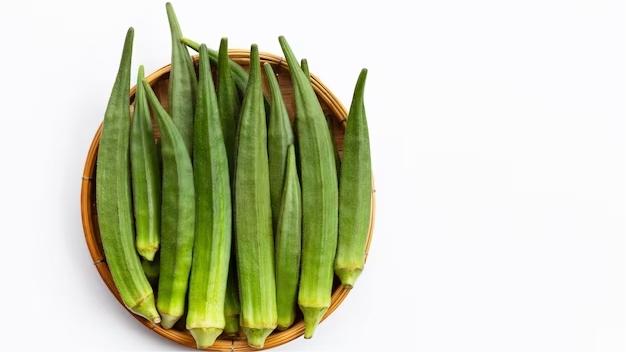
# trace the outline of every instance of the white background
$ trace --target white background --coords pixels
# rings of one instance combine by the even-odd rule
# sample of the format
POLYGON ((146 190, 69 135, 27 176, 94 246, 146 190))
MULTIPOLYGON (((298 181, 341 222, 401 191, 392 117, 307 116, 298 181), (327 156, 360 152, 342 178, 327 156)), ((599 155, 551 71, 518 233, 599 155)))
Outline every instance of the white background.
MULTIPOLYGON (((297 56, 309 58, 311 69, 348 105, 360 67, 370 68, 366 96, 378 200, 375 237, 365 272, 344 304, 322 325, 311 342, 300 339, 275 351, 352 351, 609 352, 626 350, 626 7, 623 1, 594 0, 458 1, 317 1, 303 3, 292 1, 175 1, 184 34, 217 48, 219 37, 229 35, 231 47, 245 48, 255 41, 263 51, 281 53, 276 36, 286 34, 297 56)), ((0 12, 1 53, 0 112, 0 280, 0 351, 39 349, 72 351, 91 350, 186 351, 143 328, 113 299, 91 263, 82 234, 79 207, 81 173, 88 146, 103 114, 118 64, 125 30, 131 25, 136 28, 133 70, 142 62, 149 73, 169 61, 170 45, 164 3, 157 1, 56 1, 7 1, 0 12)))

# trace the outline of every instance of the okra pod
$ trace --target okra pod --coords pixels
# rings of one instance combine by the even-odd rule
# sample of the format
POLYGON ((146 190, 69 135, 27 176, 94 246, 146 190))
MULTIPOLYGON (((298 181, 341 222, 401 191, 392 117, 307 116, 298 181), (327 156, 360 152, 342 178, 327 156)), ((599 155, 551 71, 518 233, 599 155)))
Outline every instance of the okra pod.
POLYGON ((301 216, 302 216, 300 187, 296 165, 294 145, 289 145, 284 178, 284 183, 278 217, 275 240, 276 264, 276 293, 278 324, 278 330, 284 330, 290 327, 295 320, 296 312, 301 249, 301 216))
POLYGON ((160 322, 160 317, 155 307, 153 291, 143 271, 135 246, 129 167, 130 105, 129 97, 130 71, 134 31, 131 27, 127 33, 119 68, 105 114, 99 146, 96 173, 96 203, 100 235, 107 263, 116 287, 125 306, 133 312, 155 323, 160 322))
POLYGON ((157 299, 157 308, 161 314, 162 326, 167 329, 171 328, 184 313, 189 274, 191 266, 194 237, 195 211, 195 196, 192 163, 181 134, 159 102, 157 97, 148 82, 144 80, 143 83, 151 108, 155 112, 161 133, 162 177, 161 239, 160 260, 160 272, 157 299))
POLYGON ((156 145, 154 141, 152 125, 148 104, 142 82, 144 78, 144 68, 140 65, 137 80, 133 118, 131 128, 130 152, 132 189, 136 236, 136 248, 140 255, 148 261, 152 261, 159 247, 160 235, 160 173, 156 145))
POLYGON ((197 347, 201 349, 209 347, 222 332, 225 324, 224 305, 231 247, 231 200, 228 161, 220 124, 220 114, 206 46, 202 45, 200 49, 199 77, 198 92, 194 125, 194 144, 193 159, 196 208, 195 240, 193 254, 193 260, 189 288, 189 308, 187 314, 186 326, 196 341, 197 347))
POLYGON ((268 62, 264 66, 270 92, 271 101, 270 108, 270 115, 268 121, 268 140, 267 144, 269 164, 270 188, 273 224, 275 229, 278 221, 285 174, 285 170, 289 146, 294 144, 294 137, 289 117, 277 79, 271 66, 268 62))
POLYGON ((337 254, 335 260, 335 272, 344 286, 352 287, 363 269, 366 253, 366 246, 370 221, 372 185, 372 177, 369 138, 364 102, 364 92, 367 70, 363 69, 360 74, 356 85, 348 117, 344 141, 344 149, 342 167, 340 178, 339 209, 339 230, 337 254))
POLYGON ((181 135, 189 154, 192 154, 194 106, 197 82, 195 70, 193 62, 185 46, 181 43, 182 35, 179 23, 171 3, 167 3, 166 8, 171 34, 172 47, 171 64, 171 68, 169 76, 169 114, 181 135))
POLYGON ((251 45, 250 76, 242 106, 236 155, 235 190, 236 243, 241 306, 240 324, 247 337, 249 346, 262 349, 266 338, 276 327, 277 321, 273 239, 272 230, 268 166, 266 122, 262 91, 259 55, 257 45, 251 45))
POLYGON ((315 329, 330 305, 333 280, 333 263, 337 245, 338 199, 337 175, 332 141, 322 109, 308 77, 304 73, 285 38, 281 36, 279 40, 289 66, 293 84, 296 106, 296 120, 301 171, 303 222, 303 248, 301 260, 301 273, 298 302, 303 313, 305 326, 305 338, 311 338, 315 329))

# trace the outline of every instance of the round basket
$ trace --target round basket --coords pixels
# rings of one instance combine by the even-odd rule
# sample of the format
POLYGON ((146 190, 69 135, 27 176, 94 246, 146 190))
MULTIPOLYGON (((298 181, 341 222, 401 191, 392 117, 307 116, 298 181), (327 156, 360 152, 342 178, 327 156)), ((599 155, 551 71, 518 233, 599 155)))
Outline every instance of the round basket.
MULTIPOLYGON (((92 141, 87 157, 82 178, 81 193, 81 212, 83 227, 88 249, 95 265, 103 280, 112 293, 123 306, 121 299, 112 279, 104 254, 100 238, 96 205, 95 189, 96 161, 102 127, 100 125, 92 141)), ((343 139, 347 113, 345 108, 326 86, 312 75, 311 80, 316 93, 326 116, 329 120, 335 144, 341 157, 343 149, 343 139)), ((271 64, 277 76, 290 117, 294 118, 294 104, 293 89, 287 64, 283 58, 272 54, 260 53, 261 64, 267 62, 271 64)), ((156 333, 170 340, 191 348, 196 348, 195 342, 191 335, 178 325, 173 329, 167 330, 139 316, 132 314, 141 323, 156 333)), ((285 331, 275 331, 267 338, 264 349, 275 347, 286 343, 303 335, 304 331, 304 324, 300 315, 295 324, 285 331)), ((168 84, 170 64, 150 74, 147 78, 162 104, 167 110, 168 84)), ((233 338, 226 338, 220 337, 208 351, 255 351, 246 344, 244 335, 233 338)), ((336 277, 331 304, 323 319, 327 318, 347 296, 349 290, 339 285, 336 277)), ((249 50, 230 50, 229 57, 244 67, 249 66, 249 50)), ((375 210, 374 191, 372 197, 372 203, 367 251, 371 240, 375 210)), ((130 100, 134 100, 135 86, 130 90, 130 100)), ((197 56, 193 59, 197 64, 197 56)), ((158 130, 154 133, 158 138, 158 130)))

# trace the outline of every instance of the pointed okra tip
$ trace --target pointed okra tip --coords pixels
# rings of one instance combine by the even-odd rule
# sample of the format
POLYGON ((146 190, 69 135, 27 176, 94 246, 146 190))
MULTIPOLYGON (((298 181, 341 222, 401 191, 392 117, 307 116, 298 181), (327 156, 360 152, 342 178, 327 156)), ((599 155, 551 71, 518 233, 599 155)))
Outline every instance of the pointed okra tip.
POLYGON ((204 349, 208 348, 213 345, 218 336, 222 333, 222 329, 214 328, 193 328, 189 330, 195 341, 198 349, 204 349))
POLYGON ((315 331, 321 320, 328 308, 326 307, 321 308, 315 307, 307 308, 309 307, 300 307, 303 314, 304 320, 304 338, 308 339, 312 338, 315 331))

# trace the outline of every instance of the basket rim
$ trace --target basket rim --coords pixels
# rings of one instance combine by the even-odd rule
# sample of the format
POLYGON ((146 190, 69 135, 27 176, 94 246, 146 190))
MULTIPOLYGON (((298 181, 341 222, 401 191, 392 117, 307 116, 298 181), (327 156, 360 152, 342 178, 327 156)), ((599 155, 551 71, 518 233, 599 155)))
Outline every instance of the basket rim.
MULTIPOLYGON (((86 159, 82 177, 80 202, 81 206, 81 217, 86 244, 95 266, 103 281, 121 305, 134 317, 145 326, 165 338, 190 348, 196 349, 195 341, 189 333, 176 330, 166 330, 159 325, 132 313, 123 303, 115 286, 104 255, 98 244, 98 236, 95 228, 97 222, 95 214, 92 209, 95 199, 91 191, 92 186, 95 182, 95 168, 99 143, 102 131, 102 121, 92 140, 86 159)), ((317 76, 311 74, 312 85, 317 95, 333 112, 332 117, 345 127, 347 115, 347 110, 339 100, 321 81, 317 76)), ((284 331, 275 330, 267 339, 263 350, 279 346, 298 338, 304 334, 304 323, 300 321, 284 331)), ((219 339, 206 351, 256 351, 247 345, 246 340, 227 340, 219 339)), ((343 301, 351 290, 340 285, 333 292, 330 306, 322 319, 325 320, 343 301)), ((260 52, 259 56, 262 64, 266 62, 279 66, 288 71, 287 59, 271 53, 260 52)), ((371 202, 370 219, 366 249, 366 258, 368 253, 373 235, 375 216, 375 189, 373 185, 371 202)), ((228 53, 230 58, 240 64, 248 64, 250 51, 245 49, 231 49, 228 53)), ((171 64, 167 64, 148 75, 145 79, 152 85, 164 75, 170 72, 171 64)), ((130 98, 135 97, 136 85, 130 89, 130 98)), ((198 61, 198 55, 194 55, 194 62, 198 61)))

